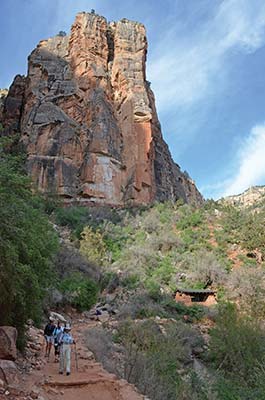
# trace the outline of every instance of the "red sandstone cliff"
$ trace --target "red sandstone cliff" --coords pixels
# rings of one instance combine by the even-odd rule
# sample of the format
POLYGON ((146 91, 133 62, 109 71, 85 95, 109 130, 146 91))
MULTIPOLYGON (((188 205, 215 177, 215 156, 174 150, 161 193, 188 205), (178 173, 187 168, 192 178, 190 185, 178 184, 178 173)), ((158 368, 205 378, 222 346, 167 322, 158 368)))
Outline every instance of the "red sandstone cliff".
POLYGON ((183 198, 187 202, 201 203, 202 198, 192 181, 184 175, 173 161, 167 146, 163 140, 155 106, 154 96, 146 80, 145 69, 147 46, 145 27, 141 24, 124 19, 116 23, 108 24, 105 18, 94 14, 80 13, 76 18, 69 36, 59 36, 40 42, 29 58, 27 77, 16 76, 2 109, 3 121, 6 134, 19 133, 28 155, 28 170, 39 190, 43 192, 58 193, 67 202, 71 202, 119 205, 130 204, 144 204, 159 200, 183 198))

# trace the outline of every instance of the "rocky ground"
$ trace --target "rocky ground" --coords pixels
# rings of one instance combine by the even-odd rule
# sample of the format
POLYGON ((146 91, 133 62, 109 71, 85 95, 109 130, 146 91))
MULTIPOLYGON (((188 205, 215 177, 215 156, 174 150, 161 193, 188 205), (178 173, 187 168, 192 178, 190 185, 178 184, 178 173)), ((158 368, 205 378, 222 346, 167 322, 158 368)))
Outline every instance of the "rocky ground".
POLYGON ((44 346, 42 332, 43 331, 29 325, 28 333, 29 337, 25 357, 18 357, 16 361, 6 360, 0 360, 0 399, 19 400, 29 400, 33 399, 44 400, 73 400, 77 399, 104 400, 142 400, 147 398, 137 392, 136 388, 129 384, 127 381, 118 379, 116 376, 107 372, 103 369, 102 365, 96 362, 93 353, 88 350, 85 344, 85 333, 88 329, 102 323, 99 321, 91 321, 89 317, 82 316, 82 319, 75 318, 72 322, 73 327, 72 332, 76 342, 76 354, 74 346, 72 352, 72 367, 70 376, 63 375, 59 375, 58 370, 58 363, 54 363, 54 354, 48 362, 44 355, 44 346))

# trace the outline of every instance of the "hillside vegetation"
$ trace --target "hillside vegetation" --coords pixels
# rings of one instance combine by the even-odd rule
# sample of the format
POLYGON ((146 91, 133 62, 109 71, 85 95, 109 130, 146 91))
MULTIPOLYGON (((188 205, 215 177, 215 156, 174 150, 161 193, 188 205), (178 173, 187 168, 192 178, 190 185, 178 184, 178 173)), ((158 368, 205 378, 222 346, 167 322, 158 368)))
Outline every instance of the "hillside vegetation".
POLYGON ((132 383, 153 400, 171 399, 184 400, 230 400, 265 399, 264 349, 265 251, 264 221, 265 213, 264 199, 248 208, 239 208, 223 203, 208 201, 200 209, 180 203, 159 203, 146 207, 115 209, 104 207, 83 208, 79 207, 63 208, 51 199, 44 199, 35 194, 31 183, 21 168, 22 162, 14 146, 2 139, 0 147, 0 264, 0 324, 17 326, 19 334, 19 346, 23 349, 25 323, 31 317, 37 324, 41 320, 44 308, 54 304, 60 307, 71 305, 80 311, 89 310, 98 299, 113 311, 115 318, 89 332, 86 342, 106 368, 132 383), (190 307, 174 301, 174 293, 177 288, 212 289, 217 291, 218 306, 210 308, 194 305, 190 307), (66 233, 67 240, 57 237, 66 233))
POLYGON ((122 210, 113 210, 106 208, 83 208, 75 207, 57 210, 55 217, 57 223, 71 228, 73 241, 80 248, 80 252, 90 260, 100 265, 106 277, 118 276, 121 285, 131 289, 141 286, 154 296, 160 293, 171 294, 179 287, 199 289, 210 288, 218 290, 219 300, 228 300, 240 297, 240 308, 251 307, 251 295, 262 296, 262 282, 265 253, 264 219, 265 211, 262 205, 257 211, 250 209, 240 210, 234 207, 209 201, 202 207, 198 209, 179 203, 159 203, 147 208, 122 210))
POLYGON ((108 208, 86 208, 74 207, 66 209, 58 208, 54 214, 55 223, 71 228, 71 240, 84 256, 98 265, 102 272, 101 287, 106 300, 118 309, 118 325, 98 329, 88 337, 88 344, 95 352, 106 367, 135 384, 152 399, 255 399, 264 399, 264 373, 263 364, 265 360, 263 323, 265 314, 264 302, 265 296, 265 274, 264 265, 265 249, 264 224, 265 210, 262 201, 258 208, 238 209, 229 205, 208 201, 200 209, 180 203, 166 203, 135 209, 112 210, 108 208), (217 290, 218 306, 210 309, 196 305, 189 307, 174 301, 173 296, 175 289, 180 288, 209 288, 217 290), (124 356, 113 364, 116 346, 124 356), (199 371, 194 367, 199 363, 199 371))

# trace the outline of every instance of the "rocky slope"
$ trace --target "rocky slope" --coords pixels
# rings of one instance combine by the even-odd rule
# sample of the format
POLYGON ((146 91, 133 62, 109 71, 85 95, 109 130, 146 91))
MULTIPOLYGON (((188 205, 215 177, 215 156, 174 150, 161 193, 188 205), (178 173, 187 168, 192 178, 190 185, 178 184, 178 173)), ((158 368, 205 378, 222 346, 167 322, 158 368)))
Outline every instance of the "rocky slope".
POLYGON ((260 202, 265 200, 265 186, 253 186, 246 190, 242 193, 238 195, 229 196, 225 198, 220 200, 226 203, 244 208, 258 205, 260 202))
POLYGON ((147 44, 145 28, 142 24, 123 19, 114 23, 107 23, 105 18, 95 14, 78 13, 69 35, 60 35, 41 42, 29 57, 27 77, 17 76, 14 81, 5 100, 2 118, 6 134, 19 133, 28 155, 28 170, 40 192, 58 193, 67 204, 73 202, 117 205, 132 204, 147 204, 157 200, 177 199, 182 198, 186 202, 202 203, 202 197, 191 179, 182 173, 179 166, 173 162, 168 147, 163 140, 155 106, 154 96, 145 75, 147 44))

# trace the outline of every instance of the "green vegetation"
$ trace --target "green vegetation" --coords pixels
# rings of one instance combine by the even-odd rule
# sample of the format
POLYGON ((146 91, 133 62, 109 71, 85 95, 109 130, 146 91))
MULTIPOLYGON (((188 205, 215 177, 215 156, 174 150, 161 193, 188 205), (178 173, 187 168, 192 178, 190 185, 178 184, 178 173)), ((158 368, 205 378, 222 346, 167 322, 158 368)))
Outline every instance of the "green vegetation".
POLYGON ((40 198, 32 193, 30 181, 21 169, 22 162, 20 157, 15 155, 9 142, 1 141, 0 146, 0 272, 0 325, 12 325, 17 327, 19 334, 19 346, 23 347, 23 337, 25 322, 30 318, 38 322, 41 315, 41 305, 45 290, 54 279, 52 268, 52 258, 58 247, 57 237, 44 212, 44 203, 40 198))
POLYGON ((265 378, 264 363, 265 358, 264 337, 264 332, 256 319, 251 319, 245 315, 239 314, 234 304, 228 303, 219 307, 219 311, 215 326, 211 332, 211 337, 209 355, 210 364, 215 368, 216 374, 216 378, 213 387, 218 394, 218 399, 223 400, 236 399, 240 400, 255 399, 263 399, 265 391, 264 378, 265 378))
POLYGON ((116 337, 125 348, 125 358, 124 375, 125 379, 137 385, 140 389, 142 393, 147 394, 153 399, 169 398, 174 398, 181 381, 177 371, 180 367, 186 356, 186 350, 178 333, 175 325, 171 323, 166 327, 167 331, 167 335, 163 335, 156 324, 152 321, 145 321, 141 323, 127 322, 120 324, 116 337))
POLYGON ((253 381, 252 371, 264 360, 265 356, 264 339, 264 335, 256 320, 250 319, 239 314, 234 304, 228 303, 220 307, 215 327, 211 330, 210 358, 215 365, 217 369, 223 371, 226 377, 238 380, 243 385, 250 386, 253 381))
POLYGON ((64 295, 67 303, 70 304, 80 311, 88 310, 96 303, 98 296, 99 288, 95 282, 81 274, 76 272, 72 274, 66 278, 62 280, 59 287, 64 295))
POLYGON ((102 235, 98 230, 94 232, 89 226, 85 227, 81 234, 80 247, 80 251, 82 255, 83 255, 89 260, 99 265, 103 264, 105 254, 106 252, 106 248, 102 235))
MULTIPOLYGON (((119 312, 118 317, 119 323, 113 335, 103 329, 95 334, 94 343, 90 333, 90 346, 97 353, 100 360, 105 360, 106 367, 135 384, 152 399, 187 400, 232 400, 263 399, 265 391, 264 352, 264 330, 261 325, 265 318, 264 221, 265 213, 264 208, 240 209, 210 201, 199 209, 180 203, 166 203, 135 209, 109 211, 105 208, 96 212, 78 209, 63 212, 83 215, 75 224, 72 214, 70 221, 64 220, 64 224, 70 226, 79 242, 82 253, 90 260, 101 266, 103 271, 103 288, 111 293, 119 286, 114 302, 119 312), (191 307, 175 302, 172 296, 177 287, 199 289, 212 288, 218 291, 219 307, 210 309, 195 305, 191 307), (203 325, 205 320, 215 327, 210 330, 209 348, 200 349, 203 340, 194 323, 203 325), (119 346, 123 359, 124 370, 120 371, 117 365, 110 365, 115 356, 111 351, 112 346, 119 346), (200 353, 195 359, 199 366, 199 370, 193 368, 190 356, 193 348, 200 353), (240 312, 229 300, 240 302, 240 312), (161 329, 159 320, 166 321, 161 329), (98 347, 105 345, 104 353, 98 347), (208 371, 201 372, 201 368, 208 371)), ((57 219, 61 211, 56 210, 57 219)))
MULTIPOLYGON (((238 286, 235 281, 239 278, 233 268, 235 262, 244 267, 244 280, 248 281, 246 275, 250 275, 257 270, 257 254, 261 260, 264 255, 264 246, 263 223, 265 215, 262 207, 259 212, 255 209, 240 210, 232 206, 223 205, 210 201, 199 209, 180 203, 158 203, 151 207, 143 207, 139 209, 115 210, 104 208, 89 208, 75 207, 68 209, 57 209, 55 213, 56 222, 69 227, 74 235, 74 240, 79 239, 81 252, 90 261, 102 266, 104 274, 119 273, 119 280, 121 285, 129 290, 136 289, 139 284, 154 298, 159 297, 160 291, 171 294, 178 287, 200 289, 213 288, 218 290, 218 298, 229 300, 244 287, 243 282, 238 286), (229 253, 238 252, 232 259, 229 253)), ((247 297, 244 290, 241 290, 242 305, 247 306, 247 297)), ((251 279, 254 286, 259 283, 251 279)), ((263 296, 258 296, 261 301, 263 296)))
POLYGON ((166 399, 171 400, 199 400, 208 399, 204 395, 205 389, 203 384, 197 374, 188 367, 185 372, 185 384, 182 378, 183 371, 183 364, 189 364, 189 355, 192 349, 203 344, 202 340, 190 326, 180 321, 177 322, 169 321, 159 324, 152 320, 137 321, 127 320, 119 323, 112 334, 98 327, 90 330, 87 336, 87 343, 90 349, 95 353, 96 357, 102 361, 104 366, 115 373, 122 378, 124 378, 138 387, 142 393, 154 400, 162 400, 166 399), (122 363, 115 364, 115 348, 117 345, 124 356, 122 363))
POLYGON ((115 358, 111 343, 119 347, 122 359, 122 370, 114 371, 139 387, 141 391, 154 400, 166 399, 173 400, 232 400, 263 399, 265 391, 264 352, 263 348, 264 334, 262 323, 265 317, 265 275, 264 262, 265 252, 264 225, 265 207, 243 210, 209 201, 200 209, 180 203, 160 203, 147 207, 114 210, 108 207, 86 208, 82 207, 60 208, 55 198, 44 202, 32 192, 31 183, 20 168, 21 160, 11 151, 4 151, 5 144, 0 145, 0 211, 1 215, 0 232, 0 323, 16 325, 19 330, 21 345, 26 319, 31 318, 37 321, 41 313, 42 302, 46 289, 57 287, 63 296, 64 304, 70 304, 80 311, 87 310, 98 301, 100 288, 108 294, 114 293, 111 307, 119 310, 114 333, 97 332, 94 342, 96 352, 100 337, 106 346, 105 355, 99 355, 100 360, 108 355, 107 364, 115 358), (174 301, 173 294, 177 287, 199 289, 217 289, 220 305, 210 310, 199 305, 188 306, 174 301), (75 250, 70 254, 66 248, 60 250, 57 256, 58 279, 51 262, 58 248, 58 240, 47 218, 47 214, 56 224, 70 228, 75 250), (205 344, 198 327, 206 321, 211 326, 209 348, 205 344), (234 299, 240 303, 240 313, 233 304, 234 299))

